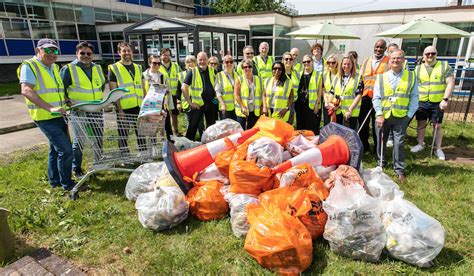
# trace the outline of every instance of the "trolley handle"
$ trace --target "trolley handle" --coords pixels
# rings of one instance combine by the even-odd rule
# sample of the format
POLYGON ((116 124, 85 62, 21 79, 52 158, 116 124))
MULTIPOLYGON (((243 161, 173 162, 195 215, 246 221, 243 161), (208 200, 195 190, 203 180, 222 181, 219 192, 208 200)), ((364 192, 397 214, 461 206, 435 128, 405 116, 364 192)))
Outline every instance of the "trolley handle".
MULTIPOLYGON (((112 90, 111 90, 106 99, 100 100, 96 100, 84 102, 73 105, 74 106, 63 108, 67 111, 69 111, 73 109, 79 109, 85 107, 93 107, 99 109, 100 109, 104 108, 110 104, 119 100, 124 94, 130 91, 126 88, 119 87, 112 90)), ((59 116, 62 114, 59 112, 51 112, 50 114, 54 116, 59 116)))

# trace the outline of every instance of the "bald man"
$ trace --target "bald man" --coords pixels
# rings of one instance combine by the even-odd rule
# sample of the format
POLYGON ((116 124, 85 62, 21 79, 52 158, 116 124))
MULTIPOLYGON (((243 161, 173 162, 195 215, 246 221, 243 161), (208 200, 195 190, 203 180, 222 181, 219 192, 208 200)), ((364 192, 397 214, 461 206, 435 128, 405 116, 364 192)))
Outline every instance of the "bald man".
POLYGON ((297 58, 299 54, 299 49, 297 48, 292 48, 290 51, 290 53, 293 59, 293 70, 298 71, 296 72, 301 72, 303 69, 303 67, 301 63, 297 62, 297 58))
POLYGON ((193 68, 188 71, 181 87, 185 99, 191 108, 189 118, 190 116, 186 137, 191 140, 195 140, 196 133, 200 122, 204 116, 206 120, 206 128, 214 124, 216 120, 217 110, 217 105, 213 103, 214 98, 216 98, 216 94, 214 89, 215 83, 215 72, 214 68, 208 66, 208 56, 204 51, 197 54, 197 60, 198 66, 193 68))
POLYGON ((449 99, 454 88, 455 82, 453 70, 449 65, 447 61, 441 61, 437 60, 437 49, 433 46, 429 46, 424 49, 423 56, 424 63, 416 66, 415 71, 417 79, 419 83, 419 106, 416 117, 418 123, 417 132, 417 138, 418 144, 411 148, 411 152, 416 153, 424 150, 424 138, 428 118, 433 126, 433 133, 436 133, 434 143, 435 150, 434 152, 438 159, 445 160, 445 155, 441 148, 442 138, 442 133, 441 124, 443 119, 444 113, 447 108, 449 99))

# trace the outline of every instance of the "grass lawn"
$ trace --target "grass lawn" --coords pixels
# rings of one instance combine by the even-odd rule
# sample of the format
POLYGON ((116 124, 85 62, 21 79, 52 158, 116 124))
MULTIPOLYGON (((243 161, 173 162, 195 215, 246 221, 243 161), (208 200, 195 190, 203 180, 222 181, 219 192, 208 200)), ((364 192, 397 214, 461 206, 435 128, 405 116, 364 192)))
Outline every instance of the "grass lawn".
MULTIPOLYGON (((229 218, 206 223, 190 217, 175 229, 157 233, 143 228, 138 221, 134 203, 126 200, 124 190, 128 175, 117 173, 101 173, 89 180, 92 190, 80 194, 79 200, 71 201, 59 189, 51 190, 46 179, 46 146, 34 151, 21 152, 0 157, 0 206, 12 210, 9 223, 17 239, 17 254, 9 263, 40 247, 48 248, 57 254, 66 257, 74 264, 90 272, 113 274, 169 274, 175 272, 194 274, 247 273, 267 274, 271 273, 258 265, 243 249, 244 241, 233 236, 229 218)), ((443 162, 429 158, 429 148, 418 157, 410 153, 407 146, 407 168, 408 181, 401 185, 407 199, 413 202, 421 209, 441 222, 446 232, 446 242, 444 248, 435 260, 435 266, 427 269, 421 269, 383 255, 379 264, 352 260, 337 255, 330 251, 328 244, 321 238, 315 241, 313 263, 306 273, 344 274, 407 273, 473 274, 474 239, 472 223, 473 217, 472 206, 473 202, 474 166, 447 161, 443 162)), ((474 132, 471 124, 446 123, 444 144, 449 152, 455 151, 472 155, 474 150, 474 132)), ((364 168, 375 167, 375 157, 364 156, 364 168)), ((411 146, 415 144, 414 130, 410 129, 407 145, 411 146)), ((426 140, 427 144, 431 142, 431 131, 426 140)), ((394 175, 391 169, 386 169, 387 174, 394 175)))
POLYGON ((16 81, 12 82, 0 83, 0 96, 4 96, 11 95, 20 94, 20 86, 18 82, 19 81, 16 81))

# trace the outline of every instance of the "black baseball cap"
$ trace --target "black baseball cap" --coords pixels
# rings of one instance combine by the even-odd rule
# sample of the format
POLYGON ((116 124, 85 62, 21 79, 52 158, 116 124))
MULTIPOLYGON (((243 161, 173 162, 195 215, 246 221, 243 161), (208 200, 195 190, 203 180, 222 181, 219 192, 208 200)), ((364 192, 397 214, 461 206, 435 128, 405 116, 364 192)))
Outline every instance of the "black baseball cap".
POLYGON ((44 49, 45 48, 49 48, 51 47, 58 48, 58 45, 56 41, 52 39, 44 38, 42 39, 40 39, 37 44, 37 47, 40 48, 44 49))

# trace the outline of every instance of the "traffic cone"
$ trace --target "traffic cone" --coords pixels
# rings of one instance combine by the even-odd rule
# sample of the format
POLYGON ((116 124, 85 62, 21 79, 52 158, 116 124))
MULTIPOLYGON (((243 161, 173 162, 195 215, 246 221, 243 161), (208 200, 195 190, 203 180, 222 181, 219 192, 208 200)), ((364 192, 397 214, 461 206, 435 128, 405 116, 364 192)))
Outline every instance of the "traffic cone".
POLYGON ((253 128, 248 130, 233 134, 215 141, 181 152, 176 152, 176 149, 172 143, 168 141, 164 144, 163 151, 163 158, 167 166, 170 173, 183 191, 186 194, 191 187, 190 183, 183 180, 183 177, 187 177, 192 178, 195 173, 201 171, 214 162, 218 153, 231 148, 227 141, 231 141, 234 146, 238 146, 244 142, 260 130, 257 128, 253 128))
POLYGON ((320 165, 326 166, 346 164, 350 161, 350 154, 349 147, 345 141, 342 137, 336 135, 332 135, 327 138, 325 142, 312 149, 304 151, 304 152, 280 164, 272 169, 272 173, 281 173, 285 171, 294 166, 305 163, 309 163, 312 167, 320 165))

